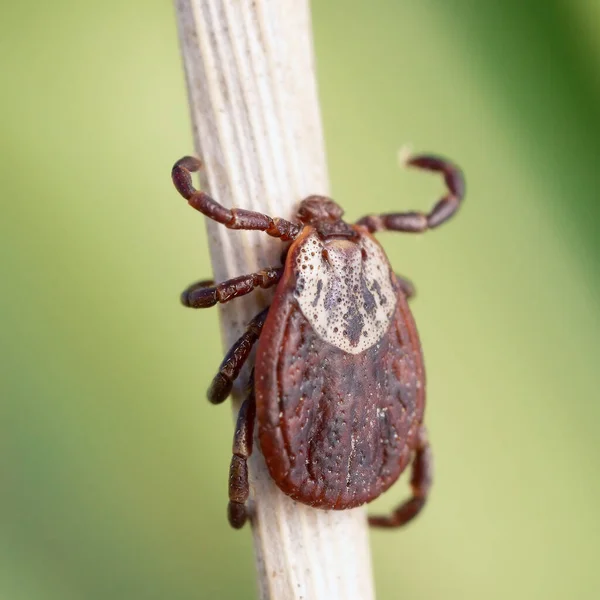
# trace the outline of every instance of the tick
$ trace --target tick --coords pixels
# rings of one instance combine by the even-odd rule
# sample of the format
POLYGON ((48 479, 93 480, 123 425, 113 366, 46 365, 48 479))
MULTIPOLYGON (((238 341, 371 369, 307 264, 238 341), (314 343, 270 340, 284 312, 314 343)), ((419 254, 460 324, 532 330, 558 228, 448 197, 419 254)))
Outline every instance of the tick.
POLYGON ((290 244, 280 265, 218 283, 203 280, 188 287, 181 296, 183 304, 192 308, 206 308, 247 294, 256 288, 276 287, 271 305, 252 319, 245 332, 228 352, 208 390, 208 399, 217 405, 225 400, 256 343, 256 363, 249 380, 249 392, 239 411, 233 444, 233 455, 230 468, 228 518, 233 528, 242 528, 248 517, 246 505, 249 494, 247 461, 252 451, 255 421, 258 426, 258 438, 269 472, 278 487, 296 501, 323 509, 349 509, 371 501, 389 488, 412 462, 411 496, 387 516, 369 516, 370 525, 395 528, 412 520, 425 505, 432 482, 432 456, 423 420, 425 401, 425 375, 422 352, 417 330, 407 300, 415 294, 411 282, 394 273, 384 252, 372 234, 383 230, 419 233, 438 227, 457 212, 465 191, 461 171, 449 161, 435 156, 420 155, 407 158, 407 165, 443 174, 448 191, 429 213, 407 212, 365 216, 354 224, 345 223, 341 206, 325 196, 310 196, 300 202, 295 222, 242 209, 227 209, 192 184, 191 173, 201 168, 201 160, 184 156, 173 166, 172 179, 179 193, 199 212, 231 229, 259 230, 290 244))

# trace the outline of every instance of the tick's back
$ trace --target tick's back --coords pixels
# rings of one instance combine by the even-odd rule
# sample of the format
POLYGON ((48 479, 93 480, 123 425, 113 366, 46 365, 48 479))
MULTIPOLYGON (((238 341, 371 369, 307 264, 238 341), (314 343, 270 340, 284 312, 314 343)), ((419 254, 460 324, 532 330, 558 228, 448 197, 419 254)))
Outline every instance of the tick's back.
POLYGON ((255 375, 260 442, 273 478, 283 491, 300 501, 317 506, 340 509, 359 505, 377 496, 394 482, 409 461, 424 404, 424 375, 417 333, 404 296, 399 290, 383 251, 367 233, 353 241, 342 239, 323 240, 308 228, 290 249, 285 271, 259 341, 255 375))

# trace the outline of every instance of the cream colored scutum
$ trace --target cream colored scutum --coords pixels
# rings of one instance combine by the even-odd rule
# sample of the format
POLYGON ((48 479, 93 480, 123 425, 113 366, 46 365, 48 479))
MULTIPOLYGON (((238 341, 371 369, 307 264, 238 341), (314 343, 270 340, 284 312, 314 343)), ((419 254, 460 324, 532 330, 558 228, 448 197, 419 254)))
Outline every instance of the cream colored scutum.
POLYGON ((386 333, 396 305, 396 299, 387 258, 377 243, 365 236, 361 237, 358 243, 343 239, 323 241, 314 233, 306 238, 297 253, 294 267, 296 276, 295 296, 302 312, 318 335, 325 341, 350 354, 359 354, 377 343, 386 333))

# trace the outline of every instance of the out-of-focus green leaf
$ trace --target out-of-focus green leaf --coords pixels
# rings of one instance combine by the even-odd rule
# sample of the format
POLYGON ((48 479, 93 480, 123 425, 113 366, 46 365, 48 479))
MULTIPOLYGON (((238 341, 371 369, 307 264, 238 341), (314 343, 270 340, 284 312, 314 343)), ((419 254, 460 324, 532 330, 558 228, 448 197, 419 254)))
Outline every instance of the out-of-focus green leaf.
MULTIPOLYGON (((428 509, 407 531, 372 534, 378 598, 469 599, 599 597, 600 583, 594 561, 600 550, 598 523, 597 361, 600 345, 598 256, 600 121, 600 48, 594 40, 594 3, 361 2, 313 2, 319 81, 334 195, 353 219, 367 212, 428 208, 444 189, 438 178, 396 169, 396 149, 403 143, 450 156, 464 167, 469 188, 464 208, 450 224, 421 238, 389 234, 380 236, 395 269, 414 280, 419 293, 413 304, 425 350, 429 384, 427 420, 436 457, 436 479, 428 509)), ((2 475, 0 527, 0 596, 20 600, 254 598, 255 588, 249 531, 231 532, 224 516, 232 425, 229 410, 206 405, 203 392, 219 361, 217 313, 192 314, 180 308, 177 294, 190 280, 210 274, 202 219, 179 200, 168 179, 172 161, 192 149, 187 107, 172 7, 163 2, 86 4, 58 0, 54 3, 12 4, 2 8, 0 128, 2 200, 1 237, 0 471, 2 475)), ((372 508, 388 509, 409 491, 405 478, 372 508)))

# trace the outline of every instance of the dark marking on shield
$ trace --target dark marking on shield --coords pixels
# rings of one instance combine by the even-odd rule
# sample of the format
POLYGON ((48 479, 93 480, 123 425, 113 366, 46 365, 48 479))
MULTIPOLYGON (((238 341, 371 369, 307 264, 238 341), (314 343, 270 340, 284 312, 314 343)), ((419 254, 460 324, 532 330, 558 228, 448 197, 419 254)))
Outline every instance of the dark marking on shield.
POLYGON ((325 296, 324 301, 324 306, 325 310, 331 310, 341 299, 341 294, 340 285, 335 277, 330 283, 325 296))
MULTIPOLYGON (((362 275, 360 279, 361 279, 361 292, 364 304, 365 311, 370 314, 376 310, 376 304, 375 299, 373 295, 369 289, 364 275, 362 275)), ((381 292, 379 293, 381 299, 381 292)), ((376 281, 375 283, 379 287, 376 281)))
POLYGON ((297 297, 301 296, 305 288, 305 279, 302 277, 298 277, 295 290, 294 292, 296 297, 297 297))
POLYGON ((364 318, 359 309, 356 300, 350 303, 348 310, 345 314, 346 328, 346 336, 349 340, 352 346, 356 346, 358 344, 364 325, 364 318))
POLYGON ((314 306, 315 308, 320 298, 321 293, 323 285, 322 280, 318 280, 317 285, 317 289, 315 297, 312 303, 313 308, 314 306))
POLYGON ((374 291, 375 291, 379 298, 380 303, 383 307, 387 302, 387 299, 385 295, 382 294, 380 285, 379 285, 378 281, 374 280, 372 283, 372 287, 374 291))

